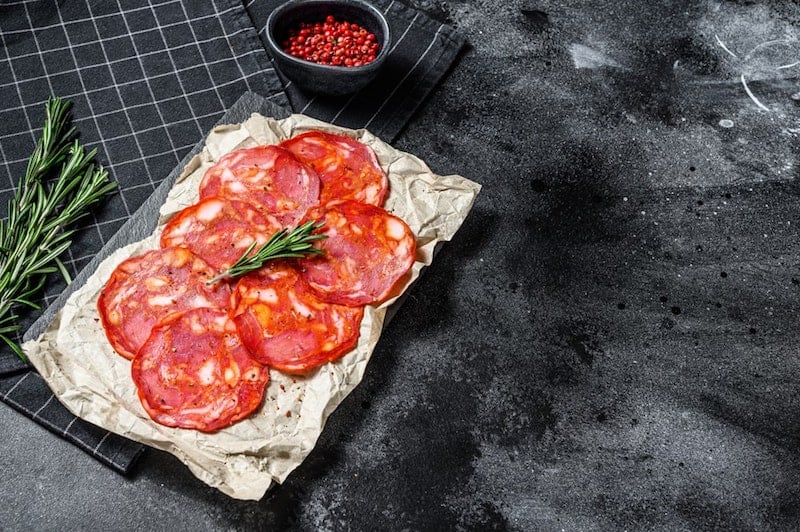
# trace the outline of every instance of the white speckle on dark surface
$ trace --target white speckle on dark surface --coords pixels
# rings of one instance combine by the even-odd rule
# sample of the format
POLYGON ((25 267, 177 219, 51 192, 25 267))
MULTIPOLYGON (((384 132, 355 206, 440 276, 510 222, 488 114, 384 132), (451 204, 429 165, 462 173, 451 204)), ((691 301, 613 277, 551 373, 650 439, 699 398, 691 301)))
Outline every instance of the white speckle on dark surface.
POLYGON ((574 43, 569 46, 570 54, 572 58, 575 68, 580 69, 595 69, 603 67, 611 67, 618 68, 622 66, 619 63, 602 52, 581 44, 574 43))

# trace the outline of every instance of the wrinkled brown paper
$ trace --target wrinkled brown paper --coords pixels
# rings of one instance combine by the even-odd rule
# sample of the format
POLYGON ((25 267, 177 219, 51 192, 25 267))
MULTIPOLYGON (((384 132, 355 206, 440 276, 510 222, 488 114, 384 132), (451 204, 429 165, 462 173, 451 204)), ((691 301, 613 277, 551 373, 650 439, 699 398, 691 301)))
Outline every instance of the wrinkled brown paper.
POLYGON ((297 114, 279 121, 254 113, 245 123, 216 127, 209 135, 204 150, 186 166, 162 208, 158 226, 151 237, 120 249, 103 261, 93 276, 70 297, 46 331, 38 338, 25 343, 22 348, 58 398, 74 414, 105 429, 175 455, 202 481, 237 499, 260 499, 273 482, 282 482, 309 454, 323 429, 326 419, 362 378, 367 363, 381 333, 387 310, 419 275, 422 268, 432 262, 436 244, 451 239, 468 214, 481 186, 457 175, 441 176, 433 174, 419 158, 394 149, 365 130, 347 130, 297 114), (142 408, 130 375, 130 362, 114 352, 104 336, 96 306, 97 296, 115 267, 126 258, 158 247, 158 239, 164 223, 174 214, 198 200, 198 185, 205 170, 223 155, 237 148, 276 143, 314 128, 349 135, 371 146, 389 176, 390 190, 384 207, 406 221, 417 237, 418 249, 412 271, 399 295, 377 307, 367 307, 356 348, 337 362, 327 364, 303 377, 291 376, 272 370, 262 407, 250 417, 213 434, 162 426, 152 421, 142 408))

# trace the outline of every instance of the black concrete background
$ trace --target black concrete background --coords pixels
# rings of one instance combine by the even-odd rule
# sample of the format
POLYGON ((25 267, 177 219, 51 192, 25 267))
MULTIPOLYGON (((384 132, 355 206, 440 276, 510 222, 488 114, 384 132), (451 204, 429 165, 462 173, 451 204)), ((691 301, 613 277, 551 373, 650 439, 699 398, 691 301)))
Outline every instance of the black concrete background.
POLYGON ((122 478, 9 409, 1 407, 0 529, 396 529, 427 530, 790 529, 800 527, 800 333, 800 196, 798 154, 800 114, 800 6, 792 1, 430 1, 408 2, 463 31, 472 46, 394 145, 420 156, 438 173, 458 173, 485 186, 469 218, 417 285, 381 339, 363 382, 334 414, 309 459, 260 502, 234 501, 196 480, 176 458, 150 451, 130 478, 122 478))

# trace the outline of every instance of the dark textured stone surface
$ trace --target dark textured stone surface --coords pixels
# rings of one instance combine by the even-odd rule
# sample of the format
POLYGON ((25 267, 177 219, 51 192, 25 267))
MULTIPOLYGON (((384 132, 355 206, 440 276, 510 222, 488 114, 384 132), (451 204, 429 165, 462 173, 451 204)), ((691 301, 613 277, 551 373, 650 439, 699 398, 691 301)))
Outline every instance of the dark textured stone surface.
POLYGON ((0 529, 128 528, 190 530, 299 528, 331 530, 352 529, 788 529, 800 527, 800 433, 798 301, 800 297, 799 67, 778 68, 800 61, 800 8, 795 2, 690 2, 421 1, 414 5, 465 32, 472 47, 396 143, 397 148, 417 154, 439 173, 458 173, 485 185, 469 219, 418 283, 382 337, 362 383, 333 415, 313 453, 289 479, 258 502, 236 502, 197 481, 176 459, 150 451, 130 479, 118 476, 8 409, 0 409, 0 421, 6 429, 0 455, 0 529))

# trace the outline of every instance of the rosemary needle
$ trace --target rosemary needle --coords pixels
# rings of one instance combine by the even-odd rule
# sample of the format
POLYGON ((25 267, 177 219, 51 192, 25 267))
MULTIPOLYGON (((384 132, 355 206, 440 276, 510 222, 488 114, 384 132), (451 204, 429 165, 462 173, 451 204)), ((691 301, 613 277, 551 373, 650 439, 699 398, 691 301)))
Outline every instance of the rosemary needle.
POLYGON ((117 183, 109 180, 107 171, 93 162, 96 150, 87 152, 74 136, 77 130, 69 124, 71 102, 51 97, 45 105, 46 114, 41 135, 28 161, 27 169, 14 197, 8 203, 7 218, 0 221, 0 337, 21 359, 26 360, 24 353, 11 336, 22 327, 16 323, 15 309, 20 305, 35 309, 41 308, 35 301, 49 274, 58 272, 69 282, 69 274, 59 257, 71 244, 71 237, 76 229, 73 225, 87 214, 89 207, 115 188, 117 183), (54 180, 46 179, 55 174, 54 180))
POLYGON ((311 233, 325 224, 311 221, 290 230, 285 228, 277 232, 257 251, 251 255, 257 243, 253 242, 245 251, 242 256, 225 271, 208 281, 207 284, 211 284, 219 280, 227 278, 234 278, 262 267, 267 261, 280 258, 300 258, 311 255, 324 253, 321 249, 313 247, 313 242, 327 237, 327 235, 311 233))

